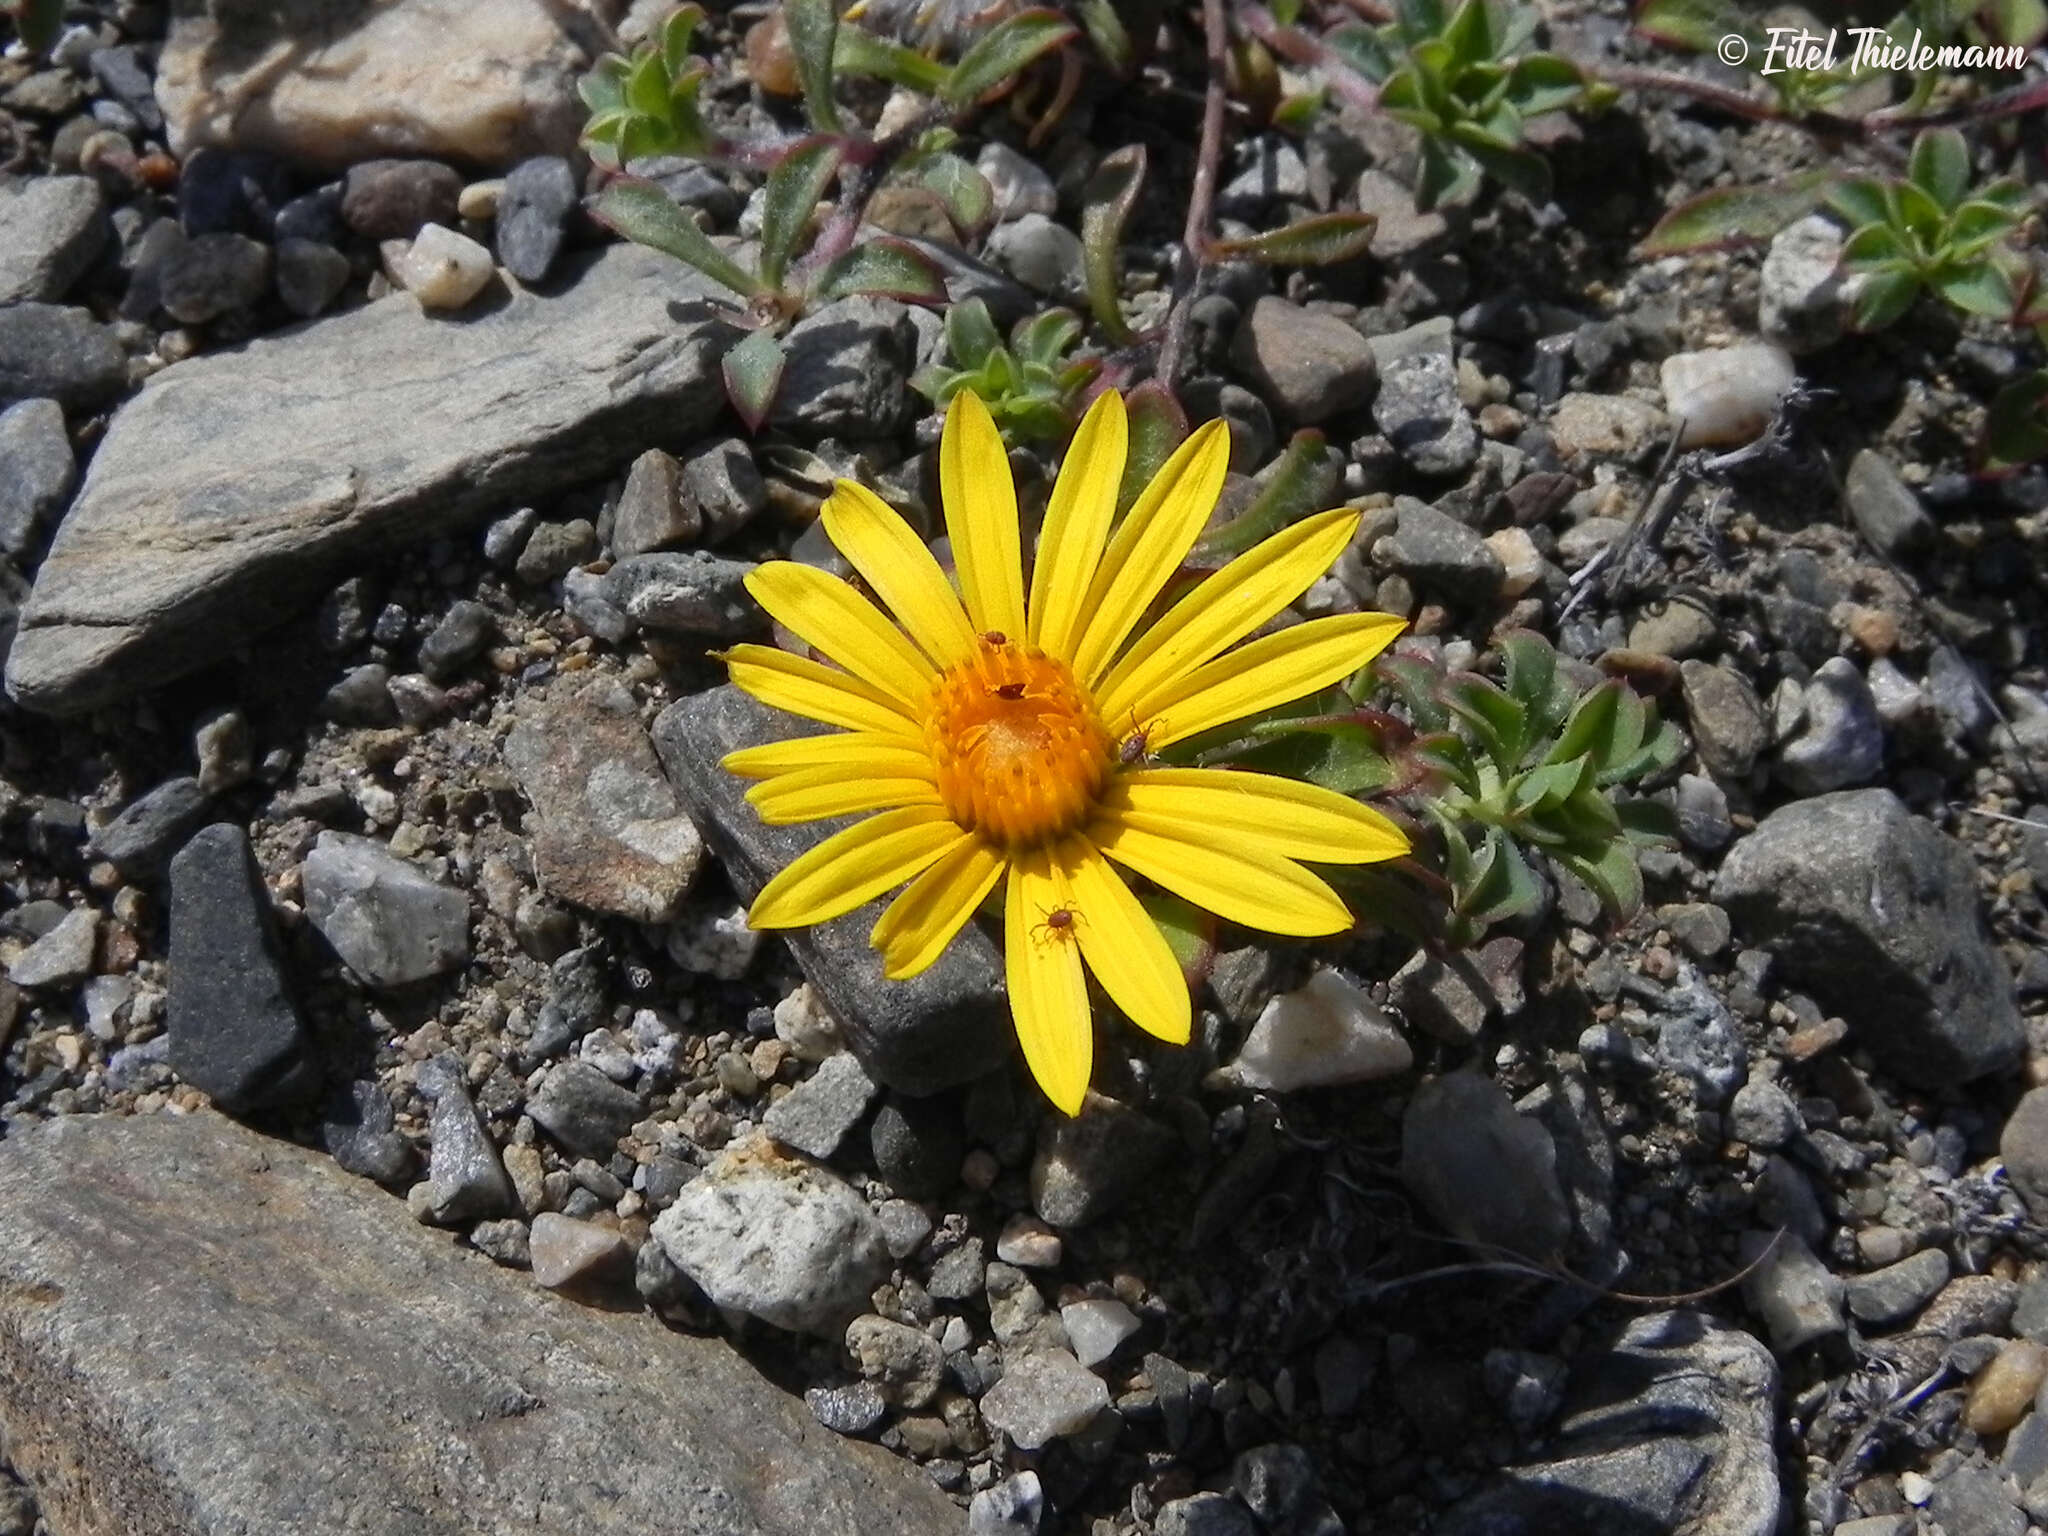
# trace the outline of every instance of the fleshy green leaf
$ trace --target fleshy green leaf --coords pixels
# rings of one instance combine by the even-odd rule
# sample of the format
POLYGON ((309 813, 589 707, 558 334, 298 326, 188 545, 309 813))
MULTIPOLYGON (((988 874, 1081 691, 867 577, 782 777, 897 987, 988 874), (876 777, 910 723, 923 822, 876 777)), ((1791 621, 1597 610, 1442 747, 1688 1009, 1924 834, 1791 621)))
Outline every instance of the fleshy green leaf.
POLYGON ((1441 695, 1446 706, 1462 721, 1470 735, 1504 774, 1511 772, 1519 762, 1527 737, 1528 711, 1510 695, 1481 676, 1466 674, 1451 678, 1443 687, 1441 695))
POLYGON ((939 94, 953 106, 962 110, 978 102, 984 95, 1011 80, 1042 55, 1076 37, 1077 29, 1059 12, 1048 9, 1035 9, 1011 16, 981 35, 954 67, 939 94))
POLYGON ((885 296, 906 302, 940 304, 948 297, 943 275, 932 261, 904 241, 878 237, 851 248, 831 263, 818 278, 813 294, 822 301, 858 294, 885 296))
POLYGON ((1940 273, 1928 284, 1938 295, 1958 309, 2002 320, 2011 318, 2016 306, 2016 297, 2002 272, 1992 263, 1985 261, 1940 273))
POLYGON ((1979 471, 1988 475, 2005 475, 2048 457, 2048 370, 2038 370, 2001 389, 1989 407, 1983 439, 1978 456, 1979 471))
POLYGON ((880 37, 852 23, 842 22, 837 31, 834 53, 835 68, 841 74, 879 78, 924 94, 935 94, 948 77, 949 69, 934 59, 894 41, 880 37))
POLYGON ((1675 812, 1662 802, 1648 799, 1636 799, 1619 802, 1614 809, 1626 835, 1635 846, 1670 846, 1676 843, 1678 826, 1675 812))
POLYGON ((1148 160, 1143 144, 1131 144, 1104 156, 1084 187, 1081 221, 1085 279, 1091 314, 1113 345, 1128 345, 1134 337, 1120 309, 1121 257, 1124 230, 1143 188, 1148 160))
POLYGON ((1841 259, 1844 265, 1852 269, 1875 267, 1908 259, 1908 254, 1898 234, 1888 223, 1875 223, 1856 230, 1844 243, 1841 259))
POLYGON ((722 360, 722 372, 729 399, 751 432, 758 432, 773 405, 786 363, 786 355, 780 343, 770 331, 764 329, 751 332, 727 352, 722 360))
POLYGON ((948 309, 944 325, 948 354, 956 367, 969 372, 981 369, 993 353, 1001 349, 1002 339, 982 299, 971 298, 948 309))
POLYGON ((1191 988, 1198 987, 1207 974, 1216 952, 1215 938, 1218 919, 1182 899, 1162 891, 1148 891, 1139 897, 1140 902, 1159 930, 1180 966, 1191 988))
POLYGON ((979 170, 957 154, 944 153, 928 158, 918 173, 919 182, 938 197, 953 225, 964 233, 979 230, 988 223, 993 213, 994 195, 989 183, 979 170))
POLYGON ((1732 34, 1746 36, 1750 30, 1749 19, 1737 8, 1720 0, 1646 0, 1636 13, 1634 24, 1636 30, 1665 45, 1693 52, 1706 52, 1715 48, 1722 37, 1732 34))
POLYGON ((1114 0, 1079 0, 1077 12, 1089 37, 1110 67, 1120 75, 1127 74, 1135 62, 1135 54, 1129 33, 1118 13, 1114 0))
POLYGON ((1443 204, 1457 202, 1477 185, 1479 174, 1478 164, 1468 156, 1454 150, 1437 137, 1429 136, 1422 140, 1416 199, 1417 210, 1428 212, 1443 204))
POLYGON ((1763 242, 1814 210, 1836 180, 1829 171, 1810 171, 1772 182, 1715 189, 1683 202, 1665 213, 1638 248, 1638 255, 1652 258, 1738 244, 1763 242))
POLYGON ((1240 766, 1310 782, 1342 794, 1371 793, 1392 785, 1397 773, 1382 749, 1378 736, 1359 721, 1340 719, 1301 722, 1282 734, 1232 758, 1240 766))
POLYGON ((1280 458, 1260 474, 1261 486, 1251 505, 1200 541, 1192 558, 1198 562, 1220 564, 1305 517, 1332 505, 1342 480, 1342 458, 1330 450, 1322 432, 1306 428, 1294 434, 1280 458))
POLYGON ((1058 308, 1045 311, 1020 322, 1012 331, 1011 351, 1023 362, 1050 368, 1056 365, 1082 334, 1082 323, 1068 311, 1058 308))
POLYGON ((660 49, 671 77, 679 76, 684 72, 690 59, 695 30, 705 17, 704 9, 695 2, 679 6, 662 25, 660 33, 660 49))
POLYGON ((688 212, 671 200, 660 188, 646 181, 615 180, 602 190, 593 209, 595 218, 625 237, 678 258, 739 295, 751 297, 769 291, 758 277, 742 268, 700 229, 688 212))
POLYGON ((1960 204, 1970 184, 1970 155, 1964 137, 1953 128, 1924 130, 1915 141, 1909 163, 1909 177, 1923 192, 1944 210, 1952 210, 1960 204))
POLYGON ((1864 278, 1855 300, 1853 316, 1856 329, 1865 332, 1881 331, 1904 315, 1920 292, 1920 282, 1909 272, 1887 270, 1869 273, 1864 278))
POLYGON ((605 55, 590 72, 579 79, 577 87, 579 95, 593 115, 616 112, 625 106, 625 81, 629 67, 625 60, 616 55, 605 55))
POLYGON ((779 159, 765 182, 759 262, 762 279, 770 288, 780 288, 797 243, 809 223, 839 167, 841 155, 839 141, 816 135, 793 146, 779 159))
POLYGON ((1440 669, 1411 655, 1391 652, 1385 653, 1374 663, 1374 670, 1406 705, 1417 730, 1427 733, 1439 733, 1449 730, 1451 716, 1439 696, 1443 675, 1440 669))
POLYGON ((1125 470, 1117 500, 1118 517, 1122 516, 1179 445, 1187 438, 1190 428, 1184 409, 1168 388, 1157 380, 1148 380, 1125 394, 1129 439, 1125 470))
POLYGON ((1824 200, 1828 207, 1837 214, 1853 229, 1885 223, 1889 217, 1889 208, 1884 195, 1883 183, 1874 178, 1859 176, 1840 179, 1827 189, 1824 200))
POLYGON ((1505 921, 1535 908, 1541 901, 1541 889, 1530 866, 1511 840, 1496 829, 1489 829, 1479 863, 1478 875, 1471 888, 1460 893, 1456 903, 1458 912, 1470 921, 1481 926, 1505 921))
POLYGON ((1644 893, 1643 882, 1633 846, 1624 839, 1611 842, 1596 858, 1568 852, 1555 852, 1551 856, 1580 879, 1599 897, 1606 908, 1619 919, 1626 920, 1640 910, 1644 893))
POLYGON ((838 16, 834 0, 784 0, 782 11, 807 110, 814 127, 822 132, 837 132, 841 124, 832 90, 838 16))
POLYGON ((1558 740, 1546 756, 1546 762, 1562 762, 1589 754, 1596 763, 1604 763, 1612 755, 1622 697, 1630 691, 1619 680, 1610 680, 1595 687, 1582 696, 1572 711, 1558 740))
POLYGON ((1215 241, 1213 249, 1221 255, 1247 258, 1275 265, 1310 266, 1326 265, 1355 259, 1368 251, 1378 222, 1375 215, 1358 212, 1334 212, 1306 218, 1281 228, 1242 239, 1215 241))

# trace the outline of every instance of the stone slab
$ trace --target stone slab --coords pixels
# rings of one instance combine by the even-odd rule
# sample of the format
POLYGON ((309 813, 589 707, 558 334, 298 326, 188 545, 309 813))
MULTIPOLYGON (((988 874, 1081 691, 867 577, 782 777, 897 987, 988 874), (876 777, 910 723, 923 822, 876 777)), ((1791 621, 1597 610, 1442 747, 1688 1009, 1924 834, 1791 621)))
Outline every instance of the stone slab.
POLYGON ((205 665, 306 604, 353 561, 466 528, 495 510, 606 474, 651 445, 685 443, 710 423, 724 403, 717 362, 731 331, 686 302, 713 290, 679 262, 636 246, 618 246, 584 256, 580 273, 556 296, 504 292, 454 317, 427 316, 408 294, 160 371, 115 415, 37 576, 6 671, 7 689, 25 707, 58 714, 84 710, 205 665))
POLYGON ((299 1531, 344 1536, 463 1536, 512 1531, 750 1536, 834 1536, 865 1529, 905 1536, 955 1536, 960 1512, 914 1468, 876 1447, 835 1436, 720 1341, 670 1332, 647 1313, 586 1310, 414 1223, 401 1203, 343 1172, 325 1157, 202 1113, 181 1117, 61 1117, 8 1140, 0 1160, 0 1417, 12 1458, 59 1536, 242 1536, 299 1531))

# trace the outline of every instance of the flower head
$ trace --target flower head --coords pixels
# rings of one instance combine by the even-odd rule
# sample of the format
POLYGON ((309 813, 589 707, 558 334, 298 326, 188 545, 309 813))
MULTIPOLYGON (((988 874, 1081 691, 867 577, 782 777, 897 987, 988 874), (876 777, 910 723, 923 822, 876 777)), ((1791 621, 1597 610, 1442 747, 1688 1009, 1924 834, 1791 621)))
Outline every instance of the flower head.
POLYGON ((1213 574, 1143 624, 1201 532, 1223 484, 1229 440, 1222 422, 1205 424, 1174 453, 1119 523, 1113 518, 1128 447, 1124 404, 1114 392, 1101 395, 1078 429, 1051 495, 1027 588, 1014 488, 1002 443, 980 398, 963 392, 951 403, 940 447, 941 488, 959 590, 907 522, 859 484, 841 480, 822 510, 827 533, 885 607, 836 577, 800 563, 767 562, 748 578, 755 599, 824 660, 751 644, 726 653, 733 683, 763 702, 843 729, 730 753, 724 766, 757 782, 747 796, 766 822, 787 823, 872 812, 793 861, 762 888, 748 915, 757 929, 823 923, 906 883, 871 933, 891 979, 926 969, 1002 882, 1009 998, 1026 1061, 1050 1100, 1076 1114, 1091 1076, 1092 1032, 1084 967, 1137 1026, 1174 1044, 1189 1038, 1192 1002, 1179 963, 1124 876, 1124 870, 1238 924, 1301 937, 1343 931, 1353 920, 1337 894, 1301 862, 1352 864, 1401 856, 1409 843, 1387 817, 1334 792, 1264 773, 1153 765, 1151 755, 1186 738, 1304 696, 1354 673, 1396 637, 1402 621, 1384 614, 1333 614, 1237 645, 1299 596, 1350 542, 1359 514, 1339 509, 1297 522, 1213 574))

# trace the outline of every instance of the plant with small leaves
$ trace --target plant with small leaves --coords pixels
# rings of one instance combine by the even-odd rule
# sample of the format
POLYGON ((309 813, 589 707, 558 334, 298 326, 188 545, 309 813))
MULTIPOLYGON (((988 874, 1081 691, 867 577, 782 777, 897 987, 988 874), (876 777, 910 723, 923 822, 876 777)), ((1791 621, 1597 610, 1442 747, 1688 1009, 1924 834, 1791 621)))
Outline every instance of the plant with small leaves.
POLYGON ((2030 264, 2009 242, 2029 211, 2031 200, 2023 184, 2008 177, 1974 188, 1968 146, 1953 128, 1923 131, 1914 145, 1905 178, 1851 177, 1836 181, 1824 199, 1828 208, 1851 228, 1841 256, 1843 268, 1860 280, 1853 311, 1859 330, 1878 331, 1899 319, 1923 291, 1930 291, 1961 311, 2007 320, 2013 316, 2031 278, 2030 264))
POLYGON ((1006 346, 983 301, 977 298, 952 305, 946 316, 944 333, 949 366, 935 365, 914 378, 913 385, 941 409, 964 389, 979 395, 1008 442, 1063 439, 1075 424, 1080 393, 1101 369, 1100 358, 1067 356, 1082 334, 1082 323, 1068 311, 1056 308, 1019 321, 1006 346))
POLYGON ((1422 150, 1416 202, 1423 209, 1471 197, 1486 176, 1538 202, 1549 198, 1552 176, 1548 162, 1525 141, 1529 122, 1600 98, 1579 67, 1559 54, 1525 51, 1535 28, 1534 10, 1500 0, 1465 0, 1448 10, 1443 0, 1397 0, 1394 20, 1382 26, 1346 25, 1329 34, 1328 45, 1377 86, 1379 107, 1422 133, 1422 150))
POLYGON ((1454 673, 1410 655, 1383 656, 1375 669, 1405 706, 1418 735, 1407 753, 1438 782, 1416 798, 1441 832, 1450 900, 1448 935, 1454 943, 1471 942, 1485 927, 1534 907, 1540 896, 1529 856, 1540 854, 1586 883, 1617 921, 1634 916, 1644 895, 1635 849, 1668 840, 1673 824, 1668 808, 1650 800, 1620 798, 1621 792, 1677 764, 1686 747, 1684 736, 1623 681, 1611 678, 1579 691, 1559 666, 1556 651, 1534 631, 1514 631, 1500 641, 1504 676, 1499 684, 1474 673, 1454 673))
POLYGON ((579 92, 590 113, 581 139, 597 163, 614 169, 636 159, 664 155, 723 158, 731 146, 706 127, 697 101, 710 65, 691 53, 694 36, 705 15, 700 5, 686 4, 670 15, 654 36, 637 45, 629 57, 606 53, 579 83, 579 92))
POLYGON ((1988 477, 2004 477, 2048 457, 2048 368, 2032 371, 2002 388, 1990 404, 1976 458, 1977 472, 1988 477))

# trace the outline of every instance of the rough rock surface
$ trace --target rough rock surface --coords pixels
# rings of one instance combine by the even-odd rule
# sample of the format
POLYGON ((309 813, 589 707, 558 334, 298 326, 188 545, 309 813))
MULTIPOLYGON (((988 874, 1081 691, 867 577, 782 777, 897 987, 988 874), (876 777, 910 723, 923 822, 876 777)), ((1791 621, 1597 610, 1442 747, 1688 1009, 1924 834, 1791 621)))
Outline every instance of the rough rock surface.
POLYGON ((362 1536, 449 1536, 524 1528, 599 1532, 690 1531, 695 1536, 802 1536, 870 1528, 916 1536, 953 1536, 960 1514, 919 1472, 868 1446, 832 1435, 720 1341, 668 1331, 649 1315, 591 1311, 563 1301, 412 1223, 398 1205, 307 1149, 262 1138, 212 1114, 66 1118, 12 1137, 0 1175, 0 1418, 15 1466, 34 1488, 50 1526, 68 1536, 215 1536, 262 1531, 347 1531, 362 1536))
POLYGON ((1781 807, 1732 848, 1716 879, 1713 898, 1773 952, 1788 973, 1848 1021, 1852 1036, 1901 1077, 1926 1089, 1951 1086, 2012 1066, 2024 1046, 2010 975, 1980 924, 1974 868, 1965 849, 1909 810, 1887 789, 1866 789, 1819 796, 1781 807))
POLYGON ((338 168, 374 156, 438 156, 504 169, 528 155, 573 150, 583 115, 573 85, 591 56, 572 35, 568 15, 537 0, 492 0, 472 5, 450 0, 406 0, 379 6, 293 0, 273 7, 179 6, 158 66, 157 89, 173 151, 181 156, 209 143, 259 150, 310 165, 338 168))
MULTIPOLYGON (((825 924, 790 931, 786 936, 792 953, 860 1054, 871 1078, 910 1094, 935 1092, 979 1075, 1008 1048, 1011 1032, 1000 958, 993 942, 976 925, 967 926, 935 965, 908 982, 887 982, 868 936, 883 908, 879 900, 825 924)), ((843 820, 775 827, 763 824, 744 800, 745 785, 718 766, 722 755, 737 748, 823 729, 760 704, 729 685, 681 700, 656 719, 653 738, 669 776, 723 861, 733 884, 747 900, 778 870, 844 824, 843 820)))
POLYGON ((676 322, 670 304, 706 289, 680 263, 640 247, 619 247, 598 255, 559 298, 519 294, 458 324, 425 319, 410 300, 385 300, 300 330, 166 368, 116 414, 32 589, 7 668, 8 692, 31 709, 72 712, 198 667, 310 600, 335 569, 359 555, 460 528, 513 500, 597 475, 650 441, 687 441, 723 403, 716 365, 720 325, 676 322), (374 392, 348 381, 377 378, 374 392))

